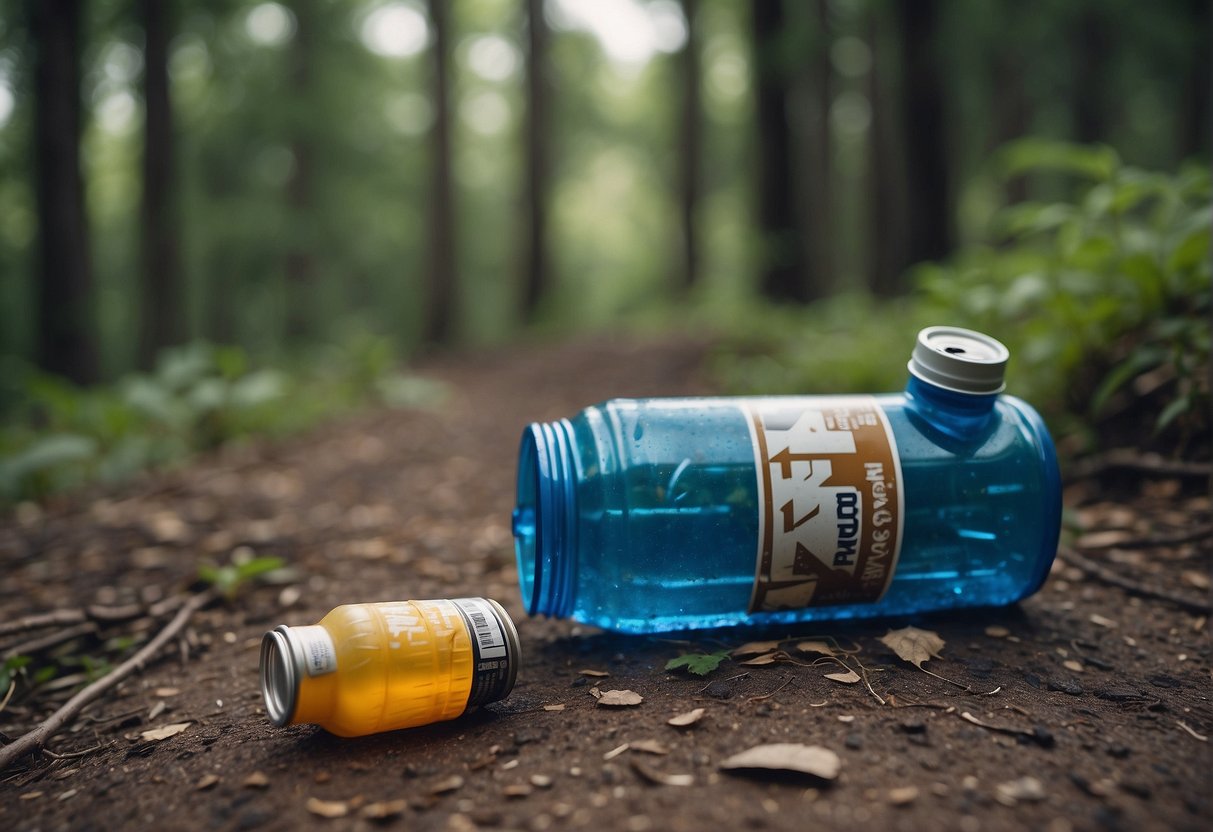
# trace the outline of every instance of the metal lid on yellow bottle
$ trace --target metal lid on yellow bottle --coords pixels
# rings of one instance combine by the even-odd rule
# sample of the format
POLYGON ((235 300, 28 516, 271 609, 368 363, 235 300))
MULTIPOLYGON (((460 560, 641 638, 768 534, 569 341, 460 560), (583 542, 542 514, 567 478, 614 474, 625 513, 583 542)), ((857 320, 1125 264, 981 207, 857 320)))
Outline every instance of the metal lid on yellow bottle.
MULTIPOLYGON (((398 602, 343 606, 332 612, 363 610, 362 621, 381 620, 385 626, 382 633, 362 632, 355 643, 344 644, 353 652, 364 651, 369 645, 365 639, 381 636, 390 659, 400 669, 412 662, 412 673, 423 667, 426 673, 439 673, 443 667, 458 677, 447 680, 437 687, 459 692, 460 699, 436 710, 427 718, 406 720, 409 725, 448 719, 470 708, 506 698, 514 686, 521 654, 517 631, 508 613, 493 599, 463 598, 450 600, 398 602), (448 626, 463 627, 460 638, 414 638, 418 631, 406 632, 399 627, 432 630, 434 621, 445 622, 439 631, 451 634, 448 626)), ((293 627, 282 625, 264 634, 260 657, 260 682, 267 715, 277 727, 309 719, 300 712, 300 691, 305 685, 342 672, 341 645, 336 644, 326 624, 328 617, 318 625, 293 627)), ((355 655, 347 655, 344 662, 351 663, 355 655)))

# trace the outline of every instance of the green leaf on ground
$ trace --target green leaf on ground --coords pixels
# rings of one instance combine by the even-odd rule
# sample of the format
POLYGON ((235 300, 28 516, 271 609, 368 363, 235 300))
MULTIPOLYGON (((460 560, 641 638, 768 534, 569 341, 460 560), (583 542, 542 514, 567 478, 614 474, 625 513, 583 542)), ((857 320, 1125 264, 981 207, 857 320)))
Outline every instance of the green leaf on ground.
POLYGON ((710 653, 697 652, 693 653, 685 653, 667 662, 665 669, 669 670, 684 669, 693 674, 700 676, 704 676, 716 670, 727 657, 730 652, 726 649, 710 653))

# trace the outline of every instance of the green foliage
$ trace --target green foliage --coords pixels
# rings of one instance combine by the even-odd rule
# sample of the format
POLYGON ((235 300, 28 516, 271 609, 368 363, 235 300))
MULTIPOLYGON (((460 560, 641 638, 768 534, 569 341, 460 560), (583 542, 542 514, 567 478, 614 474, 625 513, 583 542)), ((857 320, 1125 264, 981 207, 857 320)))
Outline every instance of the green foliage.
POLYGON ((1211 195, 1209 169, 1192 165, 1171 176, 1124 166, 1112 149, 1027 139, 1009 146, 996 157, 997 169, 1003 177, 1050 172, 1072 179, 1073 197, 1067 201, 1014 203, 997 213, 984 240, 962 249, 947 261, 916 268, 911 296, 886 302, 865 296, 840 297, 795 313, 761 310, 748 320, 752 333, 737 334, 715 364, 728 386, 740 392, 867 392, 900 388, 905 376, 904 361, 918 327, 934 324, 960 325, 994 334, 1012 350, 1007 388, 1041 408, 1062 432, 1082 430, 1084 425, 1130 404, 1131 395, 1152 397, 1155 430, 1177 429, 1180 441, 1207 426, 1209 353, 1211 195))
POLYGON ((17 655, 6 659, 0 666, 0 701, 4 698, 16 680, 18 676, 24 673, 24 669, 31 661, 31 656, 17 655))
POLYGON ((446 388, 436 382, 395 373, 396 355, 386 339, 363 335, 338 345, 317 350, 294 369, 253 368, 243 349, 196 343, 163 352, 154 372, 129 376, 112 385, 84 389, 24 366, 9 378, 0 405, 6 419, 0 430, 0 503, 42 496, 91 481, 117 482, 145 469, 169 466, 192 453, 253 436, 275 436, 295 431, 367 403, 380 402, 395 407, 432 407, 441 404, 446 388))
POLYGON ((216 589, 226 598, 231 600, 250 582, 260 577, 283 567, 285 561, 276 557, 257 557, 221 566, 205 563, 200 565, 198 571, 199 578, 216 589))
POLYGON ((705 676, 717 670, 721 663, 729 657, 729 649, 723 649, 712 653, 697 652, 691 653, 684 653, 677 657, 668 661, 665 666, 666 670, 684 669, 693 674, 700 676, 705 676))

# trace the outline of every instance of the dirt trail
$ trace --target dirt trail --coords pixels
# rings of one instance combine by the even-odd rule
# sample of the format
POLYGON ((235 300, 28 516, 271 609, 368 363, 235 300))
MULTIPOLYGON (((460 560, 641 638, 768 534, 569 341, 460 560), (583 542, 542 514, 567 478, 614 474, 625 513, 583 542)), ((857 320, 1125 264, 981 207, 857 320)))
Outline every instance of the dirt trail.
MULTIPOLYGON (((0 827, 13 830, 370 828, 699 830, 721 828, 820 829, 1207 829, 1213 820, 1209 789, 1213 649, 1204 616, 1150 596, 1132 597, 1059 562, 1043 592, 1015 609, 918 619, 948 642, 931 669, 972 687, 967 694, 904 663, 877 641, 890 624, 830 625, 827 633, 858 644, 875 692, 823 678, 832 669, 786 664, 744 668, 730 661, 706 679, 666 672, 664 664, 689 646, 666 639, 623 638, 560 622, 526 620, 519 606, 509 528, 517 436, 527 421, 557 418, 605 397, 705 392, 701 344, 638 345, 604 340, 571 346, 533 347, 442 359, 422 371, 447 384, 451 395, 432 411, 372 412, 277 445, 234 451, 111 493, 86 494, 0 518, 0 620, 93 603, 155 602, 188 586, 200 557, 225 562, 239 547, 288 560, 293 580, 202 611, 170 653, 90 708, 49 746, 60 758, 39 754, 0 774, 0 827), (514 695, 467 718, 416 730, 343 741, 312 727, 272 728, 261 710, 256 671, 259 636, 275 623, 310 624, 340 602, 485 595, 501 600, 519 623, 525 659, 514 695), (717 769, 723 758, 762 742, 801 742, 829 747, 843 760, 836 782, 733 776, 717 769), (607 710, 589 694, 594 685, 638 691, 645 700, 635 708, 607 710), (181 721, 190 725, 171 739, 147 743, 140 732, 181 721), (705 717, 687 729, 669 727, 668 718, 701 707, 705 717), (657 741, 667 754, 614 750, 642 740, 657 741), (312 798, 346 809, 346 817, 324 819, 312 798), (668 774, 691 774, 690 787, 653 783, 668 774), (364 818, 367 805, 390 815, 384 821, 364 818)), ((1210 499, 1188 482, 1141 477, 1080 483, 1066 493, 1073 517, 1088 529, 1087 556, 1119 573, 1191 598, 1208 587, 1209 541, 1150 546, 1141 542, 1207 523, 1210 499)), ((10 703, 0 714, 0 731, 12 739, 46 716, 46 697, 10 703)), ((698 634, 692 646, 713 650, 772 634, 698 634)), ((105 634, 130 633, 129 622, 105 634)))

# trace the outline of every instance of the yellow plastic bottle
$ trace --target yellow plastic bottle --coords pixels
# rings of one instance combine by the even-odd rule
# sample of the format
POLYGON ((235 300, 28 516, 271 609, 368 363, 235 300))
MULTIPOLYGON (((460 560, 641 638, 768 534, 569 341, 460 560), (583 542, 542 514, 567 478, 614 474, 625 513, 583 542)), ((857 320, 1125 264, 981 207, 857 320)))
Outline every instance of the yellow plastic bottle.
POLYGON ((333 610, 316 625, 297 627, 280 626, 263 636, 260 665, 261 685, 267 712, 274 725, 314 723, 339 736, 355 736, 417 726, 455 718, 472 707, 505 698, 514 686, 520 655, 517 633, 511 618, 497 602, 482 597, 343 605, 333 610))

